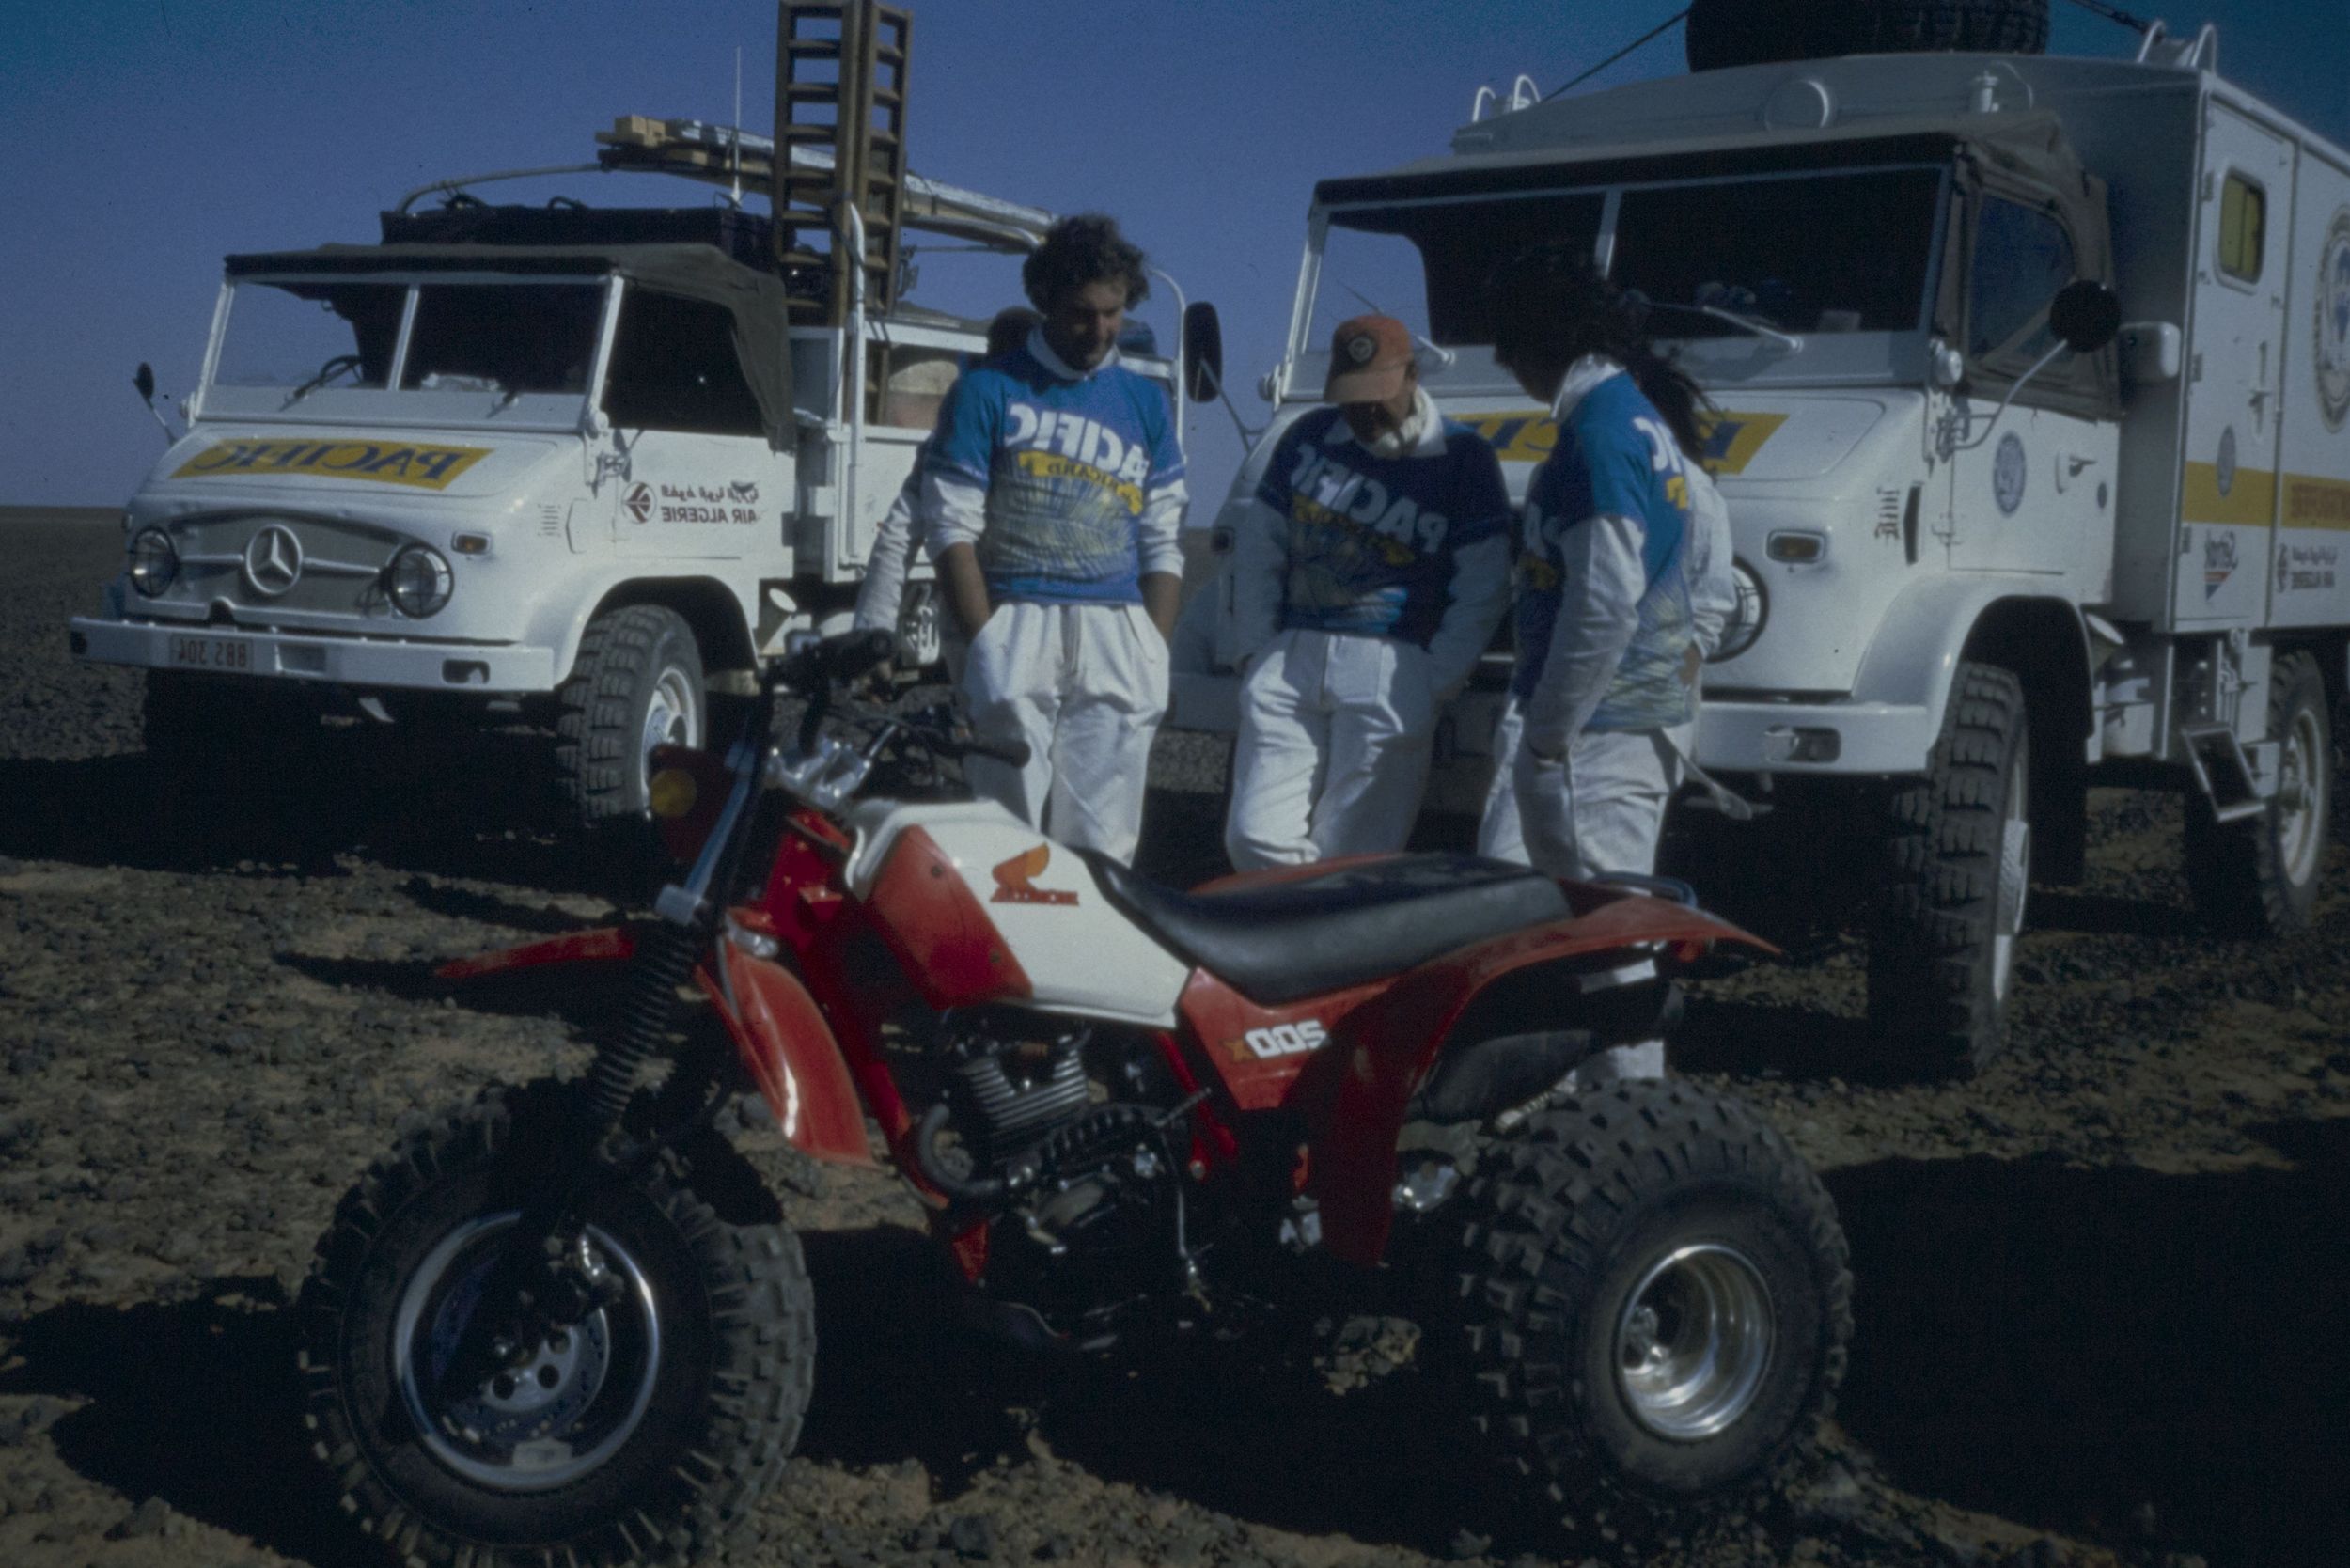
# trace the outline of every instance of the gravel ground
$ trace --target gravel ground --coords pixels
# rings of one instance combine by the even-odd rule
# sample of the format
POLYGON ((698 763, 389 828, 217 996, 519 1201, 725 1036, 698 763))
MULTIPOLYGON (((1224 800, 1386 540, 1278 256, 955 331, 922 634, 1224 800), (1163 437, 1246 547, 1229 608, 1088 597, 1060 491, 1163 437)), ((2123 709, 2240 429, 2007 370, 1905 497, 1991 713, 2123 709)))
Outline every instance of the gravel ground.
MULTIPOLYGON (((24 1568, 365 1562, 299 1447, 287 1302, 337 1195, 402 1121, 488 1084, 574 1062, 594 996, 521 1001, 446 996, 428 975, 441 959, 605 918, 613 904, 557 833, 529 736, 504 732, 461 753, 384 745, 356 730, 324 732, 231 821, 217 821, 149 772, 138 745, 136 676, 69 661, 62 620, 90 606, 119 549, 110 514, 0 513, 0 1562, 24 1568)), ((1831 932, 1800 960, 1704 986, 1675 1050, 1684 1068, 1759 1103, 1825 1172, 1853 1241, 1858 1334, 1827 1464, 1805 1487, 1648 1561, 1659 1564, 2316 1565, 2350 1559, 2350 872, 2334 851, 2316 931, 2278 945, 2219 941, 2196 924, 2178 869, 2178 802, 2163 795, 2099 791, 2088 886, 2035 894, 2009 1054, 1973 1085, 1906 1087, 1870 1071, 1856 950, 1831 932)), ((1405 1325, 1358 1319, 1324 1341, 1319 1384, 1275 1393, 1172 1373, 1083 1378, 1043 1399, 993 1372, 951 1324, 907 1199, 885 1179, 803 1172, 756 1128, 742 1139, 784 1191, 818 1282, 822 1355, 802 1455, 733 1555, 745 1564, 1059 1562, 1325 1567, 1618 1562, 1607 1545, 1517 1533, 1463 1486, 1411 1384, 1405 1325)), ((1212 870, 1221 747, 1169 737, 1148 829, 1160 875, 1212 870)))

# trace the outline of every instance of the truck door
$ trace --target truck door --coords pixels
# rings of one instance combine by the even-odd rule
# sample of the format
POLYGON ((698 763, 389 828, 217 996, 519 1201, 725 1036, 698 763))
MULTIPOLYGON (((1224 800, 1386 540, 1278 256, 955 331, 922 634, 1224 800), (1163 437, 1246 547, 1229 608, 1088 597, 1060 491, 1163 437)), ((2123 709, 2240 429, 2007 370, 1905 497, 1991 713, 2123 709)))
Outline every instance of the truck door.
MULTIPOLYGON (((2114 516, 2111 503, 2119 444, 2105 355, 2081 356, 2067 351, 2015 388, 2014 400, 1998 425, 1957 454, 1950 472, 1950 564, 1957 569, 2027 573, 2045 579, 2047 592, 2092 604, 2110 597, 2114 516)), ((1987 418, 2008 384, 2024 377, 2057 342, 2046 322, 2055 293, 2082 275, 2098 275, 2097 247, 2079 243, 2060 206, 2031 188, 1998 184, 1977 193, 1970 209, 1964 337, 1966 362, 1979 385, 1969 412, 1987 418)))
POLYGON ((617 552, 624 557, 685 560, 765 560, 786 551, 793 491, 791 461, 769 447, 760 409, 736 358, 732 314, 721 305, 658 293, 633 284, 624 296, 603 393, 603 408, 625 461, 614 529, 617 552))
POLYGON ((2339 626, 2350 623, 2350 167, 2313 147, 2303 147, 2299 154, 2290 258, 2283 258, 2286 291, 2284 421, 2280 460, 2283 492, 2270 585, 2272 626, 2339 626))
POLYGON ((2181 538, 2173 586, 2173 621, 2201 630, 2264 624, 2269 605, 2284 342, 2284 226, 2292 211, 2293 146, 2217 101, 2207 101, 2193 264, 2193 299, 2182 483, 2181 538))

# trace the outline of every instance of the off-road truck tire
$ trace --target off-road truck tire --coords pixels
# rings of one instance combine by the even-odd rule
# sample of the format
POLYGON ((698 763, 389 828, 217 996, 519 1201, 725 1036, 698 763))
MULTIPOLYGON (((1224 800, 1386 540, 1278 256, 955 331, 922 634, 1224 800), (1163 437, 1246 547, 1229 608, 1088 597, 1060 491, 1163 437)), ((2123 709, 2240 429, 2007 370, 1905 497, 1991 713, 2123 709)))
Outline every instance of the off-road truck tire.
POLYGON ((561 688, 556 762, 559 780, 582 824, 592 827, 648 816, 648 756, 654 744, 705 745, 711 730, 702 659, 691 627, 679 613, 663 605, 640 604, 606 611, 588 622, 570 678, 561 688))
POLYGON ((1908 1072, 1928 1077, 1970 1076, 1995 1058, 2003 1045, 2015 937, 2022 926, 2030 867, 2029 727, 2025 695, 2011 670, 1963 661, 1955 673, 1941 731, 1923 777, 1902 785, 1889 799, 1883 878, 1872 915, 1868 956, 1868 1014, 1878 1045, 1908 1072))
POLYGON ((569 1090, 545 1084, 497 1090, 407 1137, 345 1196, 319 1247, 298 1305, 306 1428, 344 1510, 392 1560, 435 1568, 519 1568, 557 1562, 602 1568, 700 1558, 743 1521, 793 1450, 811 1389, 815 1337, 812 1296, 799 1244, 739 1155, 713 1134, 626 1184, 609 1183, 582 1200, 587 1242, 625 1287, 617 1300, 542 1345, 514 1388, 493 1386, 452 1400, 437 1385, 433 1356, 446 1356, 504 1229, 520 1210, 568 1113, 569 1090))
POLYGON ((2186 801, 2185 842, 2186 874, 2195 907, 2214 927, 2231 935, 2282 935, 2307 929, 2314 906, 2339 779, 2334 768, 2334 743, 2323 675, 2312 656, 2297 651, 2276 661, 2268 686, 2267 734, 2280 742, 2278 792, 2259 813, 2228 823, 2216 821, 2209 800, 2199 792, 2186 801))
POLYGON ((1473 1172, 1447 1206, 1455 1223, 1449 1297, 1432 1304, 1427 1356, 1460 1384, 1483 1443, 1569 1528, 1632 1547, 1785 1481, 1809 1461, 1845 1370, 1852 1318, 1848 1248, 1830 1197, 1778 1132, 1745 1105, 1685 1084, 1664 1081, 1611 1084, 1535 1112, 1510 1134, 1481 1134, 1473 1172))
POLYGON ((1693 0, 1686 23, 1686 55, 1691 71, 1861 54, 1961 51, 2037 55, 2046 48, 2050 19, 2049 0, 1693 0))

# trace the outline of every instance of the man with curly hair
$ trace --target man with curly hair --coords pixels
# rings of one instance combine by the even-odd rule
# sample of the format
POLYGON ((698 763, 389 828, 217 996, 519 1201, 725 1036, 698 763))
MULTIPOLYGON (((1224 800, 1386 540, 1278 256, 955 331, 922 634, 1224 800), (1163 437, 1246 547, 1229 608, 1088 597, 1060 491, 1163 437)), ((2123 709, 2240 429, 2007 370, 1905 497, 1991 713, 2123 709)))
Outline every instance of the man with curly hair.
POLYGON ((1177 536, 1187 494, 1167 397, 1162 386, 1120 366, 1116 345, 1127 311, 1148 293, 1144 257, 1105 215, 1085 214, 1058 221, 1023 268, 1023 285, 1042 319, 1022 346, 966 371, 948 394, 923 465, 923 530, 958 619, 973 633, 960 685, 975 727, 985 739, 1026 742, 1031 757, 1023 768, 976 757, 966 766, 974 791, 1064 842, 1130 861, 1138 838, 1151 744, 1167 706, 1169 635, 1177 611, 1182 563, 1177 536))

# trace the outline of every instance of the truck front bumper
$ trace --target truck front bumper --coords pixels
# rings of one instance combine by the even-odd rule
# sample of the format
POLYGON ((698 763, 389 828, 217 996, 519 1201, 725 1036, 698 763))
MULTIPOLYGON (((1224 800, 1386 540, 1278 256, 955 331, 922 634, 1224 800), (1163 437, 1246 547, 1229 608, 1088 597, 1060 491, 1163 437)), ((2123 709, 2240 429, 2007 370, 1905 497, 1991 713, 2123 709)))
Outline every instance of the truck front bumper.
POLYGON ((1707 697, 1701 703, 1695 750, 1697 762, 1708 771, 1794 774, 1870 777, 1913 775, 1925 771, 1937 727, 1937 715, 1926 706, 1867 701, 1832 701, 1806 703, 1735 701, 1707 697))
MULTIPOLYGON (((1856 700, 1795 702, 1747 701, 1707 698, 1701 702, 1694 749, 1698 764, 1711 772, 1868 777, 1917 775, 1925 771, 1938 726, 1938 715, 1926 706, 1856 700)), ((1503 692, 1473 688, 1455 699, 1441 722, 1434 759, 1439 775, 1455 763, 1480 762, 1492 753, 1492 737, 1505 700, 1503 692)), ((1237 729, 1238 680, 1230 675, 1179 673, 1173 677, 1166 727, 1230 734, 1237 729)))
POLYGON ((473 645, 246 631, 201 624, 76 618, 68 622, 72 653, 90 662, 266 678, 280 678, 363 687, 535 694, 555 689, 555 651, 544 647, 473 645))

